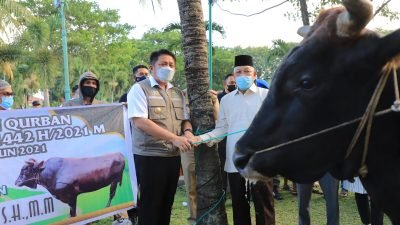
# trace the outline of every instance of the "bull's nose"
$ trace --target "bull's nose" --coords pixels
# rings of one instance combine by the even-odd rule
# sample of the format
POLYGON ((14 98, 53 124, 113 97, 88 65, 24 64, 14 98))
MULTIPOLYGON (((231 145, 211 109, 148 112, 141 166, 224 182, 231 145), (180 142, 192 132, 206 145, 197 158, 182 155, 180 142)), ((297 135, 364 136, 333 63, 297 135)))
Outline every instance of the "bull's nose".
POLYGON ((235 152, 233 156, 233 160, 235 165, 239 172, 244 170, 244 169, 247 165, 252 155, 251 153, 243 153, 243 152, 237 145, 236 148, 235 152))

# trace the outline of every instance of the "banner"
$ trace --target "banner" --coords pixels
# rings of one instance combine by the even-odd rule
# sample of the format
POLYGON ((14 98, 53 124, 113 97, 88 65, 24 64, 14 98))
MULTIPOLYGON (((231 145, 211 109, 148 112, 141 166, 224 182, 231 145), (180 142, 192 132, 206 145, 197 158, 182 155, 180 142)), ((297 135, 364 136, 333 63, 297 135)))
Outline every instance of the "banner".
POLYGON ((118 104, 55 108, 32 109, 26 110, 0 110, 0 225, 9 224, 83 224, 106 217, 133 207, 136 203, 137 187, 131 143, 130 129, 125 106, 118 104))

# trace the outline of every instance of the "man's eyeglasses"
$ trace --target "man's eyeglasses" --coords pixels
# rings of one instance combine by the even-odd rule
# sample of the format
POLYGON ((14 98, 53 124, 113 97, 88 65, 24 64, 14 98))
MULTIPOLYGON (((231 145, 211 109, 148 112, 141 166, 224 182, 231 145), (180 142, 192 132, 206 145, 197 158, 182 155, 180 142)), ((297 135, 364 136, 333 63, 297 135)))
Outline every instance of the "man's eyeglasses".
POLYGON ((0 95, 10 97, 8 96, 13 96, 13 93, 11 92, 0 92, 0 95))

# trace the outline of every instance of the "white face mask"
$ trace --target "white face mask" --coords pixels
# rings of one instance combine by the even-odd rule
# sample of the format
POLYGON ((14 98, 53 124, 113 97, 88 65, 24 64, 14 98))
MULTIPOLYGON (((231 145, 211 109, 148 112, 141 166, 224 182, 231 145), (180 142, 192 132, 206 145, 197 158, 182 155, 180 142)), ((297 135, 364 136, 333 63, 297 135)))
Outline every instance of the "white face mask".
POLYGON ((158 77, 160 81, 166 82, 167 81, 171 81, 173 79, 175 71, 171 68, 167 66, 163 67, 160 67, 157 71, 157 77, 158 77))

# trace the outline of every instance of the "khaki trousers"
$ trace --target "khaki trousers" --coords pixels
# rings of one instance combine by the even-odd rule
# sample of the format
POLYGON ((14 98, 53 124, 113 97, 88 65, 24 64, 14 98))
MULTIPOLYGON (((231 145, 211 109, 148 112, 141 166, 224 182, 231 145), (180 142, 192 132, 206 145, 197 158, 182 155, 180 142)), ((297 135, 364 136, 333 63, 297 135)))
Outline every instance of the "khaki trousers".
POLYGON ((184 177, 185 186, 188 202, 189 216, 188 220, 192 221, 196 219, 197 211, 197 196, 196 187, 195 166, 195 161, 194 150, 189 151, 184 153, 181 153, 181 161, 184 177))

